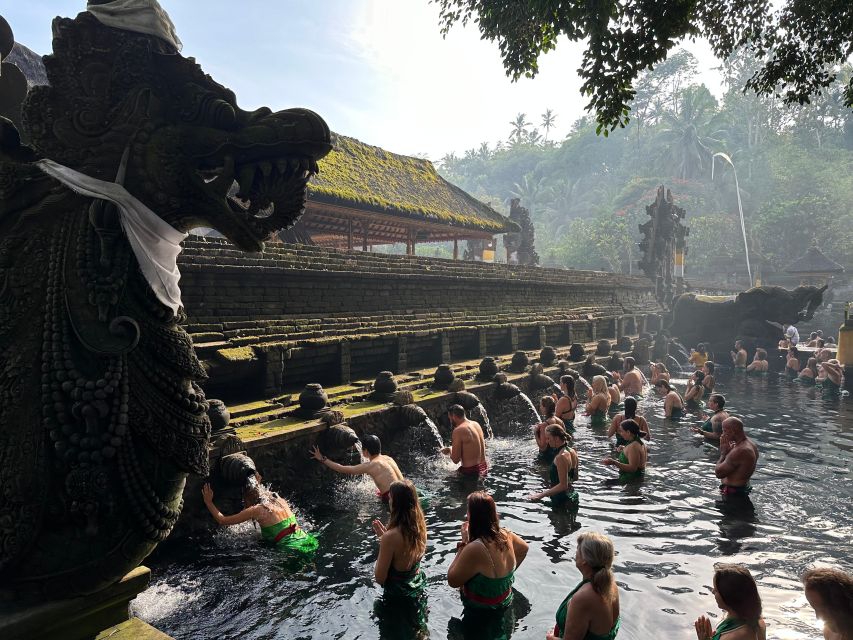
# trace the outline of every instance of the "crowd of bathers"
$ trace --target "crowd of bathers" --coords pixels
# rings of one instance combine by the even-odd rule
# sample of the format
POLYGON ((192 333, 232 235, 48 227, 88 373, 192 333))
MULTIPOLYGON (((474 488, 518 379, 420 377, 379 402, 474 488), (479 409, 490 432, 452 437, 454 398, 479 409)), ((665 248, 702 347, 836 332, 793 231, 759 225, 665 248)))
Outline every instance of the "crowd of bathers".
MULTIPOLYGON (((715 392, 714 364, 701 344, 690 356, 695 367, 683 397, 676 391, 664 363, 651 363, 649 380, 628 356, 621 371, 592 376, 584 409, 592 427, 607 427, 607 437, 616 437, 616 456, 607 457, 600 462, 616 468, 621 482, 641 481, 649 459, 645 442, 652 438, 648 422, 638 412, 638 400, 650 384, 663 399, 666 418, 678 419, 688 406, 707 405, 707 419, 693 430, 721 448, 715 469, 723 496, 745 496, 751 491, 749 481, 758 461, 758 447, 745 435, 742 421, 726 413, 724 395, 715 392)), ((349 475, 370 475, 376 486, 377 496, 390 507, 388 521, 373 520, 372 527, 378 539, 378 553, 374 568, 374 581, 383 588, 383 598, 397 602, 424 603, 427 580, 421 564, 426 549, 427 527, 418 492, 391 457, 383 453, 379 437, 370 434, 362 438, 363 463, 345 466, 326 457, 316 445, 310 452, 313 458, 332 471, 349 475)), ((494 498, 482 490, 468 494, 466 519, 460 524, 455 556, 446 573, 447 586, 459 589, 466 612, 502 611, 512 604, 514 576, 527 555, 528 545, 519 535, 501 526, 494 498)), ((619 592, 612 569, 615 552, 612 541, 605 535, 588 531, 577 537, 575 564, 582 578, 557 609, 554 627, 543 634, 549 639, 613 640, 620 627, 619 592)), ((579 404, 575 377, 566 374, 560 378, 560 394, 542 396, 539 407, 542 419, 532 429, 541 462, 549 466, 549 486, 527 498, 534 501, 549 499, 552 506, 576 513, 580 499, 573 486, 579 475, 579 456, 572 444, 579 404)), ((694 624, 698 640, 762 640, 766 637, 758 586, 747 568, 734 564, 716 564, 712 590, 717 604, 726 614, 715 630, 705 615, 694 624)), ((300 528, 287 501, 261 484, 259 476, 248 484, 243 496, 245 509, 226 517, 214 506, 211 486, 204 485, 204 501, 216 521, 224 526, 254 520, 260 525, 262 538, 278 547, 310 553, 318 547, 316 538, 300 528)), ((853 639, 845 630, 853 628, 853 578, 840 570, 817 568, 803 575, 806 597, 825 622, 825 639, 853 639)), ((441 450, 468 477, 488 474, 484 433, 477 421, 469 420, 462 405, 450 405, 447 415, 452 426, 451 445, 441 450)), ((736 366, 743 345, 738 344, 731 355, 736 366)))

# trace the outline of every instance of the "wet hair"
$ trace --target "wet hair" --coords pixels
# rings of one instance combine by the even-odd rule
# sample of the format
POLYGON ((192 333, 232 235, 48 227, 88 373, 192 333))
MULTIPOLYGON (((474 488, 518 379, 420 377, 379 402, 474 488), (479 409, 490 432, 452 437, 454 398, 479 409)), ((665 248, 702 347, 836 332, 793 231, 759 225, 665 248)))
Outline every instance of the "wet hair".
POLYGON ((448 413, 456 417, 464 419, 466 418, 465 410, 461 405, 457 404, 453 404, 448 407, 448 413))
POLYGON ((655 384, 656 387, 664 387, 666 388, 668 392, 673 390, 673 389, 669 382, 665 380, 661 379, 659 379, 655 384))
POLYGON ((629 356, 624 358, 624 366, 626 371, 631 371, 635 366, 635 360, 633 357, 629 356))
POLYGON ((540 406, 543 410, 545 414, 543 417, 547 419, 553 417, 555 414, 556 403, 551 396, 545 395, 540 401, 540 406))
POLYGON ((638 423, 632 419, 626 419, 619 422, 619 427, 625 431, 630 432, 634 436, 635 440, 640 441, 640 428, 638 423))
POLYGON ((810 336, 810 340, 812 339, 816 339, 818 336, 817 332, 811 332, 809 338, 810 336))
POLYGON ((817 341, 817 347, 819 348, 823 348, 825 345, 825 340, 822 338, 818 338, 817 341))
POLYGON ((508 537, 501 529, 494 499, 485 492, 480 491, 469 494, 467 502, 469 521, 469 540, 472 542, 477 539, 484 541, 491 541, 501 550, 508 548, 508 537))
POLYGON ((703 343, 699 343, 697 346, 696 350, 700 353, 704 355, 708 354, 707 353, 707 346, 703 343))
POLYGON ((807 362, 806 368, 807 368, 814 373, 816 371, 818 363, 816 358, 814 357, 810 357, 807 362))
POLYGON ((591 581, 593 589, 601 596, 609 599, 614 581, 614 576, 612 570, 612 565, 615 553, 613 543, 608 537, 596 532, 587 532, 578 535, 578 550, 582 559, 591 567, 594 572, 591 581))
POLYGON ((408 480, 393 481, 389 488, 391 510, 390 517, 386 529, 396 528, 400 531, 408 551, 414 551, 413 555, 420 557, 425 553, 427 534, 427 530, 424 516, 414 484, 408 480))
POLYGON ((248 483, 243 489, 242 496, 243 502, 245 507, 253 506, 261 503, 260 491, 257 483, 248 483))
POLYGON ((556 425, 549 425, 545 430, 548 435, 555 436, 559 438, 564 442, 570 442, 572 438, 565 430, 562 426, 554 424, 556 425))
POLYGON ((381 442, 379 438, 375 435, 367 435, 361 439, 362 443, 363 450, 367 451, 371 455, 377 455, 381 454, 381 442))
POLYGON ((636 399, 631 396, 626 396, 624 403, 624 414, 627 419, 632 419, 636 416, 636 412, 638 403, 636 399))
POLYGON ((758 360, 762 361, 766 361, 767 359, 767 352, 764 348, 759 348, 756 350, 756 354, 758 358, 758 360))
POLYGON ((810 589, 818 593, 826 607, 826 613, 835 629, 847 634, 853 627, 853 576, 839 569, 822 567, 808 570, 802 575, 801 579, 806 589, 810 589))
POLYGON ((668 369, 667 368, 663 362, 657 362, 659 363, 655 363, 655 365, 658 369, 660 371, 664 372, 669 373, 668 369))
POLYGON ((592 378, 592 390, 596 393, 608 393, 608 388, 607 379, 603 376, 597 375, 592 378))
POLYGON ((566 390, 566 394, 568 397, 573 399, 576 398, 575 384, 575 380, 573 376, 569 375, 563 375, 560 379, 560 383, 565 386, 566 390))
POLYGON ((725 407, 726 400, 724 395, 719 393, 714 393, 709 396, 709 401, 714 400, 721 410, 725 407))
POLYGON ((705 374, 700 370, 696 370, 694 373, 697 382, 700 383, 704 380, 705 374))
POLYGON ((708 370, 710 374, 714 374, 715 370, 715 364, 714 362, 709 360, 705 362, 704 366, 707 367, 708 370))
POLYGON ((748 569, 740 565, 729 563, 719 563, 715 565, 714 585, 720 598, 734 616, 745 621, 756 629, 762 613, 762 605, 755 580, 748 569))
POLYGON ((797 348, 797 347, 793 345, 789 347, 788 351, 793 354, 793 356, 798 358, 799 356, 799 352, 797 348))

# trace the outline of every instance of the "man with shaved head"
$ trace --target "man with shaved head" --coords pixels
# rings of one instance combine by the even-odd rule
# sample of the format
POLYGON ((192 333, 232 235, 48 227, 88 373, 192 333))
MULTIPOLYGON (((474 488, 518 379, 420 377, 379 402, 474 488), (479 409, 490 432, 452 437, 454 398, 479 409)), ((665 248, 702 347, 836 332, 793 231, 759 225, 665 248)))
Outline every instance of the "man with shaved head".
POLYGON ((749 481, 756 468, 759 455, 758 447, 745 435, 743 422, 739 418, 729 417, 722 422, 722 434, 720 438, 720 456, 715 468, 715 474, 721 480, 720 491, 725 496, 747 496, 751 490, 749 481))

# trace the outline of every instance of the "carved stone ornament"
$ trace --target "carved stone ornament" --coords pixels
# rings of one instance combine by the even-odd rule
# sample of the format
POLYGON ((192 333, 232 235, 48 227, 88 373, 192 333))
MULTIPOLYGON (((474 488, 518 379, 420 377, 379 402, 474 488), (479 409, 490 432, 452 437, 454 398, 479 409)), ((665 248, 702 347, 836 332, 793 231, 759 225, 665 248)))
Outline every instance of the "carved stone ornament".
POLYGON ((307 110, 245 112, 237 107, 234 94, 208 77, 197 64, 157 37, 106 27, 87 12, 74 19, 58 18, 53 23, 53 53, 43 58, 50 84, 31 88, 21 108, 25 146, 5 132, 0 147, 0 574, 0 596, 67 597, 93 592, 115 582, 140 563, 169 534, 179 517, 187 474, 208 475, 209 405, 199 384, 206 376, 182 327, 183 307, 174 312, 155 296, 124 233, 119 209, 105 200, 81 196, 39 169, 36 160, 50 160, 101 182, 121 182, 129 194, 180 233, 198 225, 215 228, 244 250, 261 250, 265 236, 293 223, 303 211, 307 181, 330 146, 328 128, 320 117, 307 110), (227 196, 236 177, 239 201, 227 196))

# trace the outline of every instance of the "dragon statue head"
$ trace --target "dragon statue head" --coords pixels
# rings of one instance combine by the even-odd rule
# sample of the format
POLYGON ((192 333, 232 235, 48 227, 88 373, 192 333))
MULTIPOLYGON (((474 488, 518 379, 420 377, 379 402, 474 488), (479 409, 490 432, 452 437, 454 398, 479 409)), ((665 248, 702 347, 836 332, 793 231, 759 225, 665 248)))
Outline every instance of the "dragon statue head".
POLYGON ((43 58, 50 84, 31 88, 22 110, 26 138, 39 154, 85 174, 106 181, 115 180, 125 148, 129 150, 124 179, 126 189, 180 232, 200 225, 215 228, 244 251, 260 251, 268 235, 293 225, 303 210, 308 179, 318 170, 317 161, 331 150, 330 130, 322 118, 306 109, 244 111, 237 106, 235 95, 203 72, 193 58, 182 58, 171 44, 157 37, 105 26, 89 13, 82 13, 75 19, 57 18, 54 22, 54 53, 43 58))

